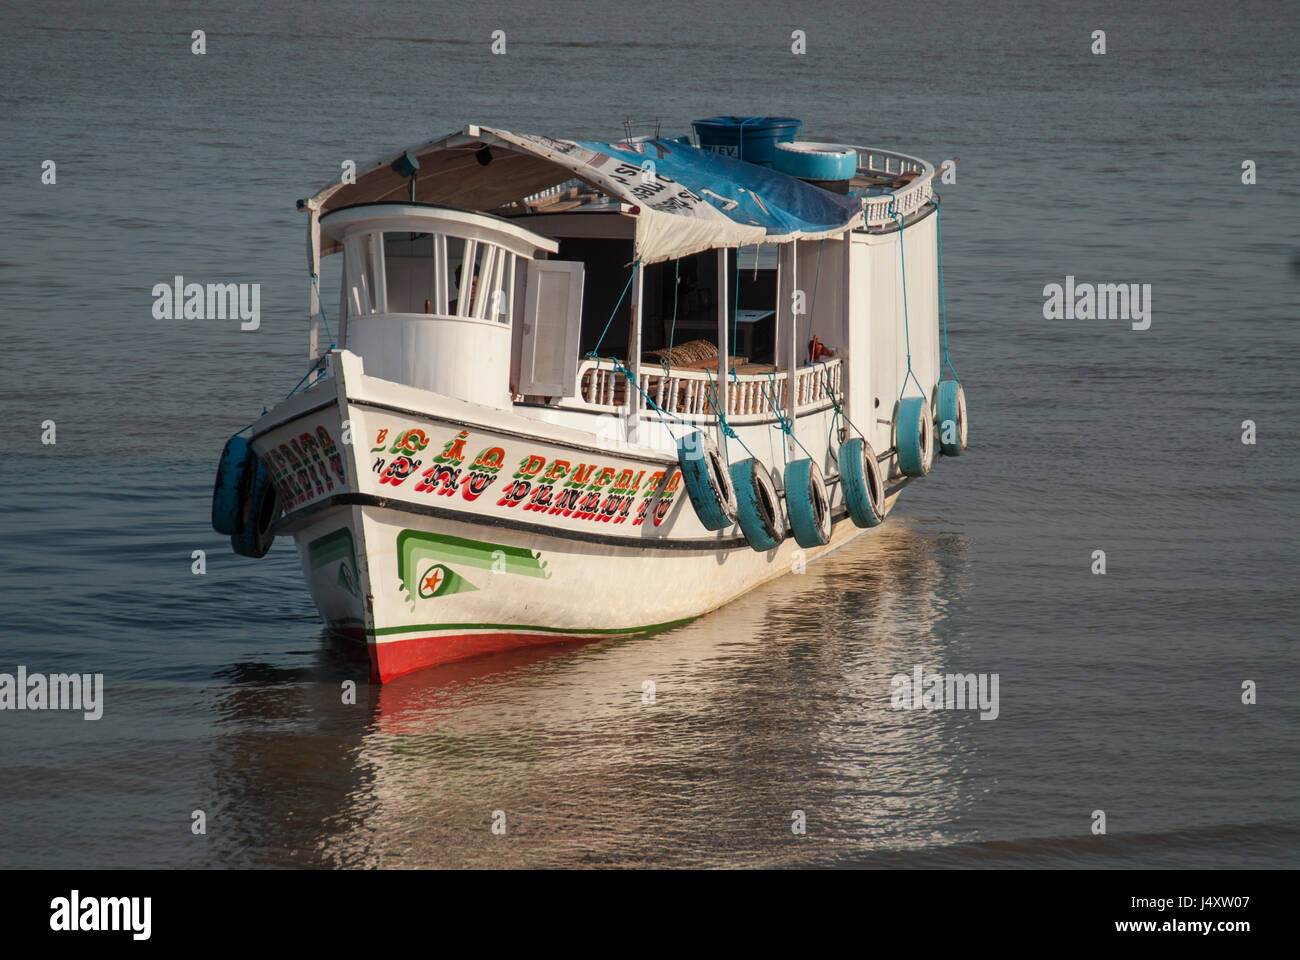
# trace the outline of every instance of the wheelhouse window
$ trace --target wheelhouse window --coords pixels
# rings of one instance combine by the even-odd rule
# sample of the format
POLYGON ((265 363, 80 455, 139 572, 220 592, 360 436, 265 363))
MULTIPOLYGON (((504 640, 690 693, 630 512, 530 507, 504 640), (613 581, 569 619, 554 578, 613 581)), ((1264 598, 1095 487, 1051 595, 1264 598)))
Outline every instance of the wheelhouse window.
POLYGON ((382 258, 382 251, 377 242, 377 235, 359 234, 346 239, 344 244, 345 254, 345 291, 349 316, 360 316, 386 312, 382 284, 377 284, 376 260, 382 258))
POLYGON ((437 259, 436 252, 440 241, 445 243, 445 238, 429 233, 399 233, 387 232, 383 236, 387 298, 390 311, 396 313, 445 313, 445 294, 439 288, 440 277, 436 268, 437 259))
POLYGON ((349 237, 345 243, 345 295, 351 317, 382 313, 419 314, 493 321, 508 325, 513 314, 518 264, 515 254, 487 241, 435 233, 386 231, 349 237))

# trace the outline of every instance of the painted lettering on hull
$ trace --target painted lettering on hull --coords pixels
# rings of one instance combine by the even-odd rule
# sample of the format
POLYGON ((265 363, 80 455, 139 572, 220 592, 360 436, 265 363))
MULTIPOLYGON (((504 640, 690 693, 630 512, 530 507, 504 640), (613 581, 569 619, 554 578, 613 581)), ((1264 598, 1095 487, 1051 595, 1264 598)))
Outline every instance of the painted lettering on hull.
MULTIPOLYGON (((462 429, 443 442, 441 452, 433 458, 433 465, 423 470, 412 488, 415 494, 439 497, 455 497, 473 503, 494 487, 505 472, 505 478, 490 504, 496 510, 566 517, 594 524, 662 525, 668 514, 681 483, 681 471, 649 471, 530 452, 507 461, 507 451, 499 446, 484 446, 471 460, 471 432, 462 429)), ((376 430, 372 471, 380 476, 380 482, 400 486, 421 462, 411 458, 411 453, 437 448, 438 439, 418 428, 383 427, 376 430), (390 446, 389 437, 398 437, 390 446)))

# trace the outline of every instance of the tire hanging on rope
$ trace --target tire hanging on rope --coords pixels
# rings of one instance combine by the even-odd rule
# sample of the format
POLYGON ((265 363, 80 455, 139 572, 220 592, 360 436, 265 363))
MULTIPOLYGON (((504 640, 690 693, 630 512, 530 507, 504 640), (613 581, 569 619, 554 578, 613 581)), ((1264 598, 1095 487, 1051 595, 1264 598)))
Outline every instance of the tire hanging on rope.
POLYGON ((797 543, 802 547, 809 548, 825 545, 829 542, 831 534, 830 500, 820 468, 811 458, 788 462, 784 472, 785 496, 791 530, 797 543))
POLYGON ((737 521, 749 544, 755 551, 764 552, 778 547, 785 537, 785 524, 778 495, 766 468, 752 457, 731 464, 730 472, 737 499, 737 521))
POLYGON ((220 458, 213 489, 211 522, 215 532, 229 536, 242 530, 244 510, 243 498, 249 491, 250 485, 247 474, 255 465, 247 439, 241 436, 233 436, 227 441, 220 458))
POLYGON ((952 380, 942 380, 936 385, 934 407, 941 451, 947 456, 960 456, 967 448, 967 411, 964 390, 949 355, 946 316, 946 299, 944 291, 941 216, 940 202, 932 197, 928 202, 935 208, 938 257, 938 271, 941 317, 942 345, 941 378, 947 370, 952 374, 952 380))
POLYGON ((940 448, 945 456, 959 456, 967 447, 967 413, 963 387, 958 380, 943 380, 937 386, 937 411, 936 424, 938 431, 940 448))
POLYGON ((678 462, 689 498, 701 523, 709 530, 722 530, 735 523, 737 514, 736 494, 729 473, 716 446, 700 430, 684 435, 678 442, 678 462))
POLYGON ((933 458, 933 428, 929 402, 923 397, 905 397, 897 403, 894 427, 895 443, 900 471, 908 477, 922 477, 929 473, 933 458))
POLYGON ((885 503, 884 486, 875 452, 865 438, 855 437, 847 440, 840 446, 838 458, 841 488, 850 517, 857 527, 867 528, 879 525, 885 518, 885 503))
POLYGON ((254 465, 249 472, 254 476, 250 494, 244 504, 244 514, 241 527, 231 538, 232 550, 241 555, 258 559, 267 553, 274 539, 273 527, 281 512, 281 502, 278 491, 265 466, 250 453, 254 465))

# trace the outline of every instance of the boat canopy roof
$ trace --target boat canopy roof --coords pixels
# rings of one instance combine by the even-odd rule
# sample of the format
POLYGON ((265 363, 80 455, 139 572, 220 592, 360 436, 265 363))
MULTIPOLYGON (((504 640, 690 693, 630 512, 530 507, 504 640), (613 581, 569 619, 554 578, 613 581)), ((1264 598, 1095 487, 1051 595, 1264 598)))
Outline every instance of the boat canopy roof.
POLYGON ((403 202, 409 198, 409 157, 415 158, 415 201, 484 212, 495 211, 575 178, 629 206, 636 219, 635 256, 646 265, 710 249, 836 237, 863 224, 863 199, 854 196, 834 194, 770 169, 664 138, 615 143, 556 139, 470 125, 461 132, 410 149, 357 173, 354 183, 337 182, 301 204, 317 218, 333 210, 362 203, 403 202))

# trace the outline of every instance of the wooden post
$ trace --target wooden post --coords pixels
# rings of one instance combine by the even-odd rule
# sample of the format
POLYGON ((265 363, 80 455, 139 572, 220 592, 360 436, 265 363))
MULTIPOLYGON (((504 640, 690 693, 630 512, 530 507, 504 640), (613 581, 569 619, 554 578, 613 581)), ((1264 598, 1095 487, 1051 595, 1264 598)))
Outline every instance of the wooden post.
MULTIPOLYGON (((727 412, 727 379, 729 371, 728 342, 729 301, 728 280, 728 249, 722 248, 717 250, 718 292, 718 341, 719 363, 716 387, 716 399, 719 411, 725 416, 727 412)), ((720 449, 725 450, 727 439, 719 423, 718 445, 720 449)))
POLYGON ((789 458, 794 459, 796 449, 793 436, 793 432, 796 426, 795 418, 796 408, 796 376, 798 367, 799 347, 799 316, 793 307, 797 299, 798 284, 797 277, 797 240, 790 243, 790 308, 789 369, 787 375, 787 415, 790 428, 792 432, 786 439, 787 449, 789 458))
POLYGON ((319 213, 318 206, 313 202, 309 202, 308 207, 309 220, 308 241, 309 283, 309 314, 311 322, 309 341, 309 359, 316 360, 321 354, 319 338, 321 322, 321 305, 319 295, 318 277, 320 266, 319 246, 320 242, 319 213))
MULTIPOLYGON (((842 318, 840 331, 842 339, 838 347, 840 358, 841 392, 845 394, 846 400, 844 406, 858 423, 866 419, 862 413, 866 383, 854 384, 850 364, 856 350, 866 353, 865 334, 855 338, 851 307, 852 293, 852 229, 843 234, 843 255, 841 285, 841 304, 842 318)), ((867 329, 864 324, 863 331, 867 329)))
POLYGON ((625 385, 626 421, 628 436, 637 430, 639 422, 639 403, 640 397, 638 389, 641 365, 643 283, 644 279, 644 267, 638 260, 634 271, 629 331, 627 368, 632 378, 632 382, 625 385))

